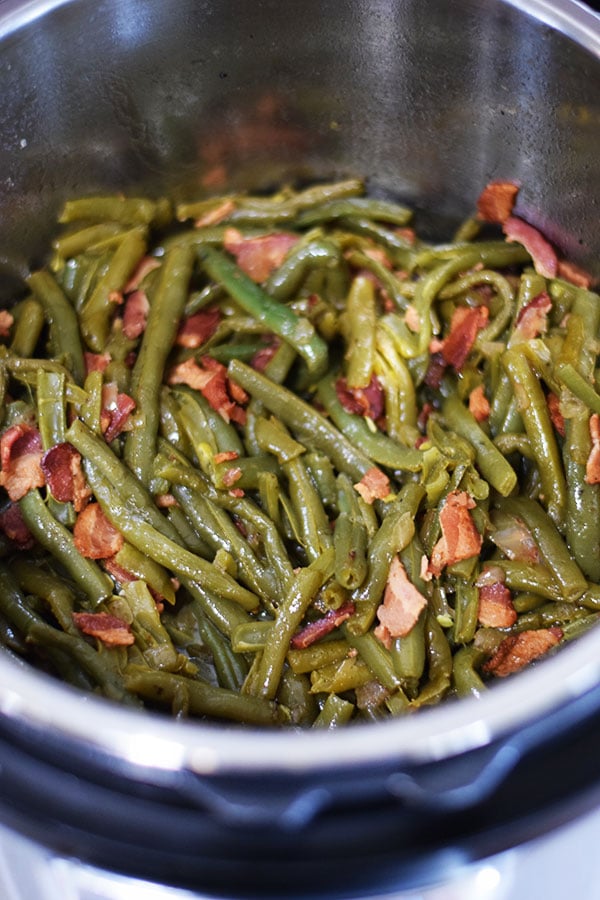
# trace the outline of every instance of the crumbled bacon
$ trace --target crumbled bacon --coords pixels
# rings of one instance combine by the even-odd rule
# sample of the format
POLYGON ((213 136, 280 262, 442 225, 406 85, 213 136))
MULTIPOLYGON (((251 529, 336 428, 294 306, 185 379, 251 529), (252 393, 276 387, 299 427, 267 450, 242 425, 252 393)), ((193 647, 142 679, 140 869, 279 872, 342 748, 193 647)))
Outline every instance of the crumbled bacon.
POLYGON ((91 492, 86 482, 82 468, 80 453, 69 442, 63 442, 53 446, 43 456, 41 460, 41 466, 47 484, 53 497, 60 502, 73 502, 76 513, 81 511, 89 500, 91 492))
POLYGON ((12 541, 22 549, 31 549, 34 545, 34 540, 23 518, 20 506, 16 503, 10 502, 0 513, 0 528, 7 538, 12 541))
POLYGON ((547 292, 543 291, 535 297, 520 310, 510 342, 511 345, 521 340, 529 340, 537 337, 547 331, 548 325, 548 315, 552 308, 552 302, 550 297, 547 292))
POLYGON ((96 613, 80 613, 74 612, 72 616, 75 624, 83 633, 98 639, 108 646, 128 646, 134 644, 135 638, 128 623, 117 617, 104 612, 96 613))
POLYGON ((5 338, 10 336, 10 332, 14 321, 14 317, 8 310, 2 309, 0 312, 0 337, 5 338))
POLYGON ((546 399, 551 421, 555 429, 560 436, 564 438, 566 433, 565 428, 565 420, 560 408, 560 401, 556 394, 552 393, 549 393, 546 399))
POLYGON ((248 397, 244 390, 228 378, 226 366, 208 356, 202 356, 200 366, 192 357, 172 369, 168 377, 168 384, 174 384, 183 383, 201 392, 212 408, 220 414, 225 421, 234 421, 241 425, 245 424, 246 416, 245 410, 240 404, 246 402, 248 397))
POLYGON ((88 351, 84 351, 84 357, 86 372, 88 374, 95 371, 104 372, 112 360, 110 353, 95 353, 88 351))
POLYGON ((485 394, 484 386, 480 384, 471 391, 469 395, 469 409, 471 413, 478 422, 482 422, 488 419, 490 412, 490 404, 485 394))
POLYGON ((468 307, 459 306, 455 309, 451 321, 449 335, 442 341, 441 354, 445 363, 452 366, 457 372, 461 371, 472 348, 479 331, 487 325, 489 317, 489 311, 486 306, 468 307))
POLYGON ((94 559, 104 559, 115 555, 122 548, 124 541, 123 535, 112 525, 97 502, 91 502, 81 511, 77 517, 73 531, 73 537, 76 548, 83 557, 94 559))
POLYGON ((439 389, 445 372, 446 364, 441 352, 432 352, 429 358, 428 365, 424 379, 424 383, 433 390, 439 389))
POLYGON ((150 309, 149 299, 143 290, 137 289, 128 295, 124 305, 122 330, 125 337, 130 340, 136 340, 145 330, 150 309))
POLYGON ((476 506, 475 501, 466 491, 453 491, 448 494, 446 500, 439 513, 439 519, 442 535, 434 547, 431 556, 429 568, 433 576, 439 576, 444 567, 479 554, 482 544, 482 538, 477 529, 469 511, 476 506))
POLYGON ((482 668, 485 673, 501 677, 505 677, 520 670, 536 659, 540 658, 559 643, 563 635, 562 629, 556 627, 524 631, 518 634, 508 636, 502 641, 490 660, 486 662, 482 668))
POLYGON ((228 468, 221 478, 221 481, 224 487, 231 488, 242 476, 242 471, 239 466, 235 467, 228 468))
POLYGON ((231 198, 227 198, 221 203, 217 205, 205 213, 194 222, 195 227, 203 227, 220 224, 223 221, 234 211, 236 207, 235 203, 231 198))
POLYGON ((293 636, 289 645, 294 649, 304 649, 324 637, 330 633, 353 615, 355 611, 355 606, 352 601, 348 601, 337 609, 330 610, 322 617, 309 623, 293 636))
POLYGON ((225 230, 224 243, 225 249, 235 257, 238 265, 252 280, 258 283, 264 282, 274 270, 280 266, 290 250, 297 242, 299 238, 295 234, 284 232, 277 232, 257 237, 245 238, 237 229, 229 228, 225 230))
POLYGON ((221 311, 217 308, 211 308, 213 309, 203 310, 183 320, 179 328, 175 343, 188 349, 196 349, 200 347, 213 336, 221 320, 221 311))
POLYGON ((354 488, 361 496, 366 503, 372 504, 376 498, 384 500, 390 493, 390 482, 388 477, 378 467, 371 467, 363 476, 359 482, 354 484, 354 488))
POLYGON ((351 413, 368 417, 375 421, 379 420, 384 413, 385 397, 383 389, 377 376, 373 375, 368 385, 364 388, 350 388, 345 378, 338 378, 335 385, 337 397, 344 408, 351 413))
POLYGON ((213 460, 216 465, 217 465, 223 462, 233 461, 239 457, 238 451, 223 451, 214 455, 213 460))
POLYGON ((482 191, 477 202, 478 217, 485 221, 500 224, 504 223, 512 214, 519 188, 515 183, 507 181, 492 181, 482 191))
POLYGON ((123 293, 128 294, 138 289, 149 273, 160 267, 161 263, 156 257, 144 256, 138 264, 124 288, 123 293))
POLYGON ((280 346, 280 341, 275 339, 267 345, 259 349, 252 358, 251 363, 252 368, 259 372, 264 372, 271 361, 277 352, 280 346))
POLYGON ((558 276, 566 280, 579 287, 589 289, 592 285, 594 280, 588 272, 575 264, 567 260, 559 259, 557 272, 558 276))
POLYGON ((124 431, 129 429, 130 416, 135 408, 135 402, 129 395, 119 392, 115 383, 111 382, 103 385, 102 394, 101 425, 105 440, 110 443, 124 431))
POLYGON ((501 628, 511 627, 517 621, 517 613, 514 607, 510 590, 500 581, 486 583, 478 587, 479 599, 479 606, 478 619, 483 626, 501 628))
POLYGON ((43 453, 41 438, 37 429, 25 423, 18 423, 9 427, 0 438, 0 485, 5 488, 11 500, 16 501, 22 498, 32 488, 43 487, 45 480, 40 464, 43 453))
POLYGON ((539 230, 519 218, 510 216, 503 224, 503 230, 507 241, 514 241, 522 244, 530 255, 534 263, 534 267, 538 273, 548 278, 556 277, 558 269, 558 263, 557 256, 552 246, 546 239, 539 230))
POLYGON ((384 594, 383 601, 378 608, 377 617, 380 623, 374 630, 376 637, 389 649, 394 638, 406 636, 413 628, 427 603, 427 599, 420 592, 409 579, 405 568, 398 556, 395 556, 392 561, 384 594))
POLYGON ((589 424, 589 428, 592 445, 586 465, 585 481, 589 484, 596 484, 600 483, 600 417, 597 413, 593 413, 590 417, 589 424))

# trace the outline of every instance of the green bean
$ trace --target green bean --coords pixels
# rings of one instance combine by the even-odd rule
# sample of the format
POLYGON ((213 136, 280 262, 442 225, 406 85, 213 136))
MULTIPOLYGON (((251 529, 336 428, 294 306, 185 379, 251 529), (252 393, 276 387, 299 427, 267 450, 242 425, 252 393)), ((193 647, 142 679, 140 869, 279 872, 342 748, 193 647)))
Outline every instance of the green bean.
POLYGON ((352 717, 354 712, 354 704, 334 694, 329 694, 327 697, 319 714, 314 721, 312 727, 315 728, 324 728, 331 729, 339 727, 348 723, 352 717))
POLYGON ((192 267, 192 253, 185 249, 173 249, 166 257, 162 265, 160 281, 153 300, 142 342, 132 374, 131 393, 137 405, 135 423, 132 431, 128 434, 125 446, 125 460, 132 470, 146 482, 150 476, 153 459, 155 455, 160 413, 160 397, 165 365, 185 304, 192 267))
POLYGON ((372 377, 374 361, 376 321, 375 290, 372 282, 366 275, 356 275, 352 282, 347 299, 344 319, 347 347, 345 356, 346 362, 346 380, 350 388, 366 388, 370 383, 372 377))
POLYGON ((124 677, 125 685, 129 691, 142 697, 164 704, 173 703, 179 691, 184 691, 189 707, 189 712, 195 715, 207 716, 255 725, 283 724, 285 717, 284 711, 273 703, 260 697, 251 696, 166 672, 146 670, 137 670, 132 666, 124 677))
POLYGON ((368 556, 369 569, 366 580, 352 595, 357 610, 347 625, 347 630, 353 634, 364 634, 370 627, 373 621, 387 581, 390 566, 394 555, 404 549, 410 543, 415 531, 414 519, 425 492, 421 485, 409 483, 401 491, 397 498, 391 505, 369 547, 368 556))
POLYGON ((204 615, 199 614, 199 610, 196 605, 195 612, 199 633, 203 643, 210 650, 218 680, 219 686, 234 691, 239 691, 247 674, 248 668, 245 659, 236 652, 214 624, 204 615))
POLYGON ((327 346, 307 319, 298 316, 286 306, 272 299, 269 294, 242 272, 236 264, 226 256, 213 248, 205 247, 198 251, 200 261, 212 279, 219 281, 242 308, 263 323, 264 327, 291 344, 306 363, 310 374, 314 377, 321 374, 327 363, 327 346))
POLYGON ((591 441, 588 416, 583 413, 576 417, 565 421, 565 440, 563 446, 563 456, 567 488, 565 532, 570 551, 586 577, 596 582, 600 581, 600 485, 590 484, 585 479, 586 464, 591 448, 591 441))
POLYGON ((458 397, 454 394, 444 398, 443 413, 450 427, 462 437, 469 441, 475 449, 477 464, 484 478, 503 496, 508 496, 515 488, 517 484, 517 475, 511 466, 488 437, 468 408, 464 406, 458 397))
POLYGON ((86 344, 92 351, 103 352, 109 335, 110 327, 115 308, 114 295, 122 290, 139 262, 146 251, 146 233, 144 228, 135 228, 124 238, 115 251, 106 270, 98 280, 91 294, 82 305, 80 323, 81 333, 86 344))
POLYGON ((587 582, 575 560, 571 557, 558 531, 551 518, 537 502, 520 498, 512 498, 499 501, 499 508, 517 518, 522 520, 530 531, 547 565, 551 571, 562 592, 563 598, 574 602, 587 590, 587 582))
POLYGON ((549 513, 556 524, 563 523, 566 503, 566 484, 559 451, 552 427, 546 401, 539 381, 534 374, 526 357, 519 347, 506 351, 503 357, 503 364, 511 380, 530 444, 539 469, 545 503, 549 513))
POLYGON ((123 499, 90 460, 85 459, 84 464, 85 474, 104 513, 109 520, 133 546, 180 577, 199 581, 209 590, 241 604, 246 609, 256 609, 259 604, 257 596, 220 571, 213 565, 170 539, 147 522, 142 512, 123 499))
POLYGON ((348 643, 344 638, 325 641, 321 641, 302 649, 289 649, 287 655, 287 661, 294 672, 298 674, 311 672, 324 666, 339 662, 348 656, 350 648, 348 643))
POLYGON ((47 271, 41 270, 30 275, 27 280, 28 285, 44 309, 45 315, 50 327, 51 334, 52 356, 63 358, 74 379, 78 384, 82 384, 85 374, 85 367, 77 319, 73 308, 51 274, 47 271))
POLYGON ((339 248, 333 241, 320 237, 315 237, 309 241, 305 242, 300 240, 296 246, 291 248, 281 265, 270 275, 265 283, 265 288, 268 294, 280 302, 286 302, 295 295, 311 270, 318 268, 339 266, 343 263, 339 248))
POLYGON ((37 489, 31 489, 18 503, 27 527, 38 543, 52 554, 71 575, 88 598, 91 605, 96 606, 112 594, 112 582, 93 560, 82 557, 76 550, 71 532, 54 518, 48 509, 37 489))
POLYGON ((302 535, 302 542, 308 559, 313 562, 333 546, 331 528, 320 497, 311 480, 302 459, 294 458, 283 464, 283 469, 288 479, 290 498, 294 506, 301 529, 302 535))
POLYGON ((359 480, 372 466, 372 461, 362 451, 358 450, 323 416, 290 390, 276 384, 239 361, 232 361, 229 367, 230 376, 240 385, 274 414, 295 433, 310 436, 310 445, 329 456, 335 467, 359 480))
POLYGON ((300 570, 295 577, 288 594, 283 598, 274 623, 270 631, 266 645, 259 658, 252 688, 254 693, 267 699, 273 699, 277 693, 290 640, 301 621, 308 607, 314 599, 318 590, 333 573, 333 549, 328 549, 308 566, 300 570))
POLYGON ((32 295, 23 300, 15 311, 15 323, 13 328, 10 349, 14 356, 21 357, 30 357, 34 355, 45 321, 44 307, 37 298, 32 295))
POLYGON ((153 201, 146 198, 129 198, 118 195, 113 196, 93 196, 66 201, 59 219, 62 224, 86 219, 118 222, 124 225, 148 225, 154 223, 164 224, 170 219, 171 211, 170 203, 164 199, 153 201))
POLYGON ((472 696, 478 698, 488 689, 476 670, 478 665, 485 660, 485 654, 473 646, 464 646, 455 654, 452 672, 452 681, 454 688, 459 696, 472 696))
POLYGON ((317 396, 339 430, 353 445, 359 447, 373 462, 395 470, 418 472, 422 466, 422 454, 417 450, 403 446, 375 428, 373 432, 363 417, 346 411, 338 398, 332 378, 321 380, 317 387, 317 396))

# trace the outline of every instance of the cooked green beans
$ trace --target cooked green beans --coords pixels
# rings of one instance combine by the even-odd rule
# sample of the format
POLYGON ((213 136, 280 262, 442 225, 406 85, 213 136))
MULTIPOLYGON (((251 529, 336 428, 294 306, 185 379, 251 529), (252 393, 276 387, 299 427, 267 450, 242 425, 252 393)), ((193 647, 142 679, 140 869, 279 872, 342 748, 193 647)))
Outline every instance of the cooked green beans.
POLYGON ((567 643, 597 624, 600 607, 600 392, 598 388, 600 300, 593 291, 536 273, 526 247, 499 239, 478 239, 481 221, 470 217, 449 244, 428 244, 411 225, 412 211, 392 200, 367 197, 362 181, 352 179, 264 196, 235 193, 180 202, 114 195, 68 200, 46 266, 33 273, 0 324, 0 641, 73 685, 119 702, 212 722, 220 719, 258 727, 330 728, 400 716, 451 697, 479 698, 491 680, 535 662, 538 646, 567 643), (518 654, 497 652, 506 638, 520 643, 518 654))

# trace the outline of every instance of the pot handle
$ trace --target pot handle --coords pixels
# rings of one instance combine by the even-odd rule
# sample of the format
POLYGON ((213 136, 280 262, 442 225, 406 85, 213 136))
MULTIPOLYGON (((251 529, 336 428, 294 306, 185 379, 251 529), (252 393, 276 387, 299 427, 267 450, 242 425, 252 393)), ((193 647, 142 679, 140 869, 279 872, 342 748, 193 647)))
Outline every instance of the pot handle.
POLYGON ((441 813, 463 811, 480 804, 491 797, 519 765, 539 751, 542 746, 555 744, 600 711, 600 684, 590 691, 502 739, 474 751, 468 751, 458 757, 407 771, 398 771, 389 776, 387 783, 389 792, 408 806, 441 813))

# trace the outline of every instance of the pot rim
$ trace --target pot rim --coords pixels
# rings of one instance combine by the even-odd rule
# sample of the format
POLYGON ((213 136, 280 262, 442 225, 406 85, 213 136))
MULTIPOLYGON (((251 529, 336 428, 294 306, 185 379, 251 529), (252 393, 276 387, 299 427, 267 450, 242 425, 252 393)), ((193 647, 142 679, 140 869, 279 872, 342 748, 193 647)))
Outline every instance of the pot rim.
MULTIPOLYGON (((167 716, 124 708, 111 701, 89 695, 47 677, 8 652, 0 653, 0 714, 24 727, 48 730, 136 766, 173 771, 185 768, 203 775, 242 772, 297 773, 366 765, 431 762, 479 748, 577 700, 600 683, 600 630, 596 629, 546 660, 493 687, 480 697, 445 703, 412 716, 329 731, 244 729, 170 720, 167 716)), ((576 0, 500 0, 566 35, 600 59, 600 16, 576 0)), ((4 0, 0 9, 0 41, 22 27, 76 0, 4 0)))
POLYGON ((204 775, 265 772, 276 774, 339 770, 361 766, 414 765, 435 762, 487 746, 495 740, 511 734, 578 700, 600 684, 600 630, 594 629, 550 658, 493 686, 478 698, 469 697, 447 702, 412 715, 374 723, 355 724, 338 730, 261 729, 173 720, 166 715, 125 708, 109 700, 87 694, 42 674, 8 652, 0 656, 0 714, 28 729, 45 730, 146 771, 150 769, 176 771, 185 769, 204 775))

